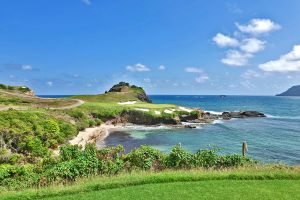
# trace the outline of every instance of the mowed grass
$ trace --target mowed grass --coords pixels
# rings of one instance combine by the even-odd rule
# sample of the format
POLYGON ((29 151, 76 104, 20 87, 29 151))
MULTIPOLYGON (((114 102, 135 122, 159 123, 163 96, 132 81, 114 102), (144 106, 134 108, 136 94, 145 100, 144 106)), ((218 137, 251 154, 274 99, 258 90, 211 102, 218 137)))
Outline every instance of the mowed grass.
POLYGON ((187 199, 193 200, 204 199, 247 199, 251 200, 256 199, 271 199, 269 200, 278 199, 300 199, 300 180, 216 180, 212 181, 185 182, 181 182, 158 184, 151 184, 120 188, 101 191, 97 191, 86 193, 81 193, 70 195, 46 198, 44 199, 59 200, 68 200, 72 199, 91 200, 103 199, 116 200, 130 200, 141 199, 145 200, 150 199, 178 200, 187 199))
POLYGON ((79 95, 71 97, 71 98, 80 99, 87 102, 111 102, 130 101, 136 101, 137 99, 137 93, 135 92, 109 92, 109 93, 94 95, 79 95))
POLYGON ((174 109, 178 108, 178 106, 170 104, 154 104, 142 102, 136 102, 135 104, 121 105, 117 103, 119 102, 87 102, 83 104, 82 107, 99 107, 106 108, 104 107, 121 108, 143 108, 151 110, 161 110, 170 109, 174 109))
POLYGON ((87 179, 78 180, 71 185, 55 185, 51 187, 39 189, 32 189, 21 191, 4 191, 0 192, 0 199, 111 199, 202 199, 295 199, 299 199, 300 195, 300 167, 257 166, 249 167, 219 170, 205 170, 201 169, 195 170, 166 171, 157 173, 153 172, 134 172, 130 174, 126 173, 110 177, 94 177, 87 179))

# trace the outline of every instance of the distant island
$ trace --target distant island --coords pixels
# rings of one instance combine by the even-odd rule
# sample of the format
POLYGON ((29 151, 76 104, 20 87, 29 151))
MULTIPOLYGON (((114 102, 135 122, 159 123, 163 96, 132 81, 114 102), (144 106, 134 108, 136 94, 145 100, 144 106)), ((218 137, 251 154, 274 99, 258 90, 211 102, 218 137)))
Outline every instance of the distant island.
POLYGON ((294 86, 290 88, 286 91, 280 94, 275 95, 278 96, 300 96, 300 85, 295 85, 297 86, 294 86))

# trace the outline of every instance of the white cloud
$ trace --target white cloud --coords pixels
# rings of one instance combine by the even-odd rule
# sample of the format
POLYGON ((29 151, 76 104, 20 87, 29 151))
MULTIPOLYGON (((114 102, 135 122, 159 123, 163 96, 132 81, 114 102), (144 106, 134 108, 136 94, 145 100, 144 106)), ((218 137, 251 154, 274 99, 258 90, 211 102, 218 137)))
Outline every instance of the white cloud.
POLYGON ((248 39, 244 39, 241 44, 240 47, 241 50, 248 53, 255 53, 260 51, 264 49, 265 45, 265 42, 255 38, 246 38, 248 39))
POLYGON ((161 65, 157 68, 160 70, 165 70, 167 68, 163 65, 161 65))
POLYGON ((247 80, 245 81, 240 82, 240 86, 241 85, 246 88, 249 89, 251 89, 257 87, 248 80, 247 80))
POLYGON ((264 41, 257 39, 258 35, 267 34, 273 31, 280 29, 281 27, 280 25, 274 22, 269 19, 255 19, 251 19, 248 24, 244 25, 240 25, 239 23, 236 23, 238 30, 234 32, 234 37, 230 37, 223 34, 219 32, 212 40, 220 47, 231 47, 227 50, 225 58, 221 59, 221 61, 223 64, 235 66, 244 66, 248 64, 249 59, 253 57, 255 53, 256 53, 265 49, 266 41, 264 41), (253 35, 250 38, 249 34, 253 35))
POLYGON ((221 60, 222 63, 233 66, 244 66, 248 64, 248 60, 253 56, 252 54, 240 52, 235 50, 230 50, 226 52, 226 57, 221 60))
POLYGON ((194 73, 203 73, 203 70, 199 68, 193 67, 187 67, 186 69, 185 67, 185 72, 194 73))
POLYGON ((242 74, 241 73, 241 77, 246 79, 255 78, 261 78, 265 76, 253 70, 248 70, 246 71, 242 74))
POLYGON ((239 43, 237 39, 233 38, 230 37, 222 34, 223 33, 218 33, 213 39, 214 42, 220 47, 235 47, 239 45, 239 43))
POLYGON ((238 86, 234 84, 229 84, 228 87, 231 88, 236 88, 238 86))
POLYGON ((151 79, 149 78, 144 78, 144 82, 149 83, 151 83, 151 79))
POLYGON ((53 82, 49 81, 45 83, 50 87, 54 86, 53 85, 53 82))
POLYGON ((201 83, 205 82, 210 79, 209 76, 208 76, 204 74, 201 75, 195 78, 195 80, 197 83, 201 83))
POLYGON ((133 66, 128 66, 125 68, 129 71, 136 72, 143 72, 150 71, 150 69, 144 65, 139 63, 133 66))
POLYGON ((204 73, 202 69, 194 67, 187 67, 186 69, 185 67, 185 72, 191 73, 195 73, 199 75, 195 78, 195 81, 198 83, 202 83, 208 80, 209 80, 209 76, 204 73))
POLYGON ((229 12, 232 13, 237 14, 241 14, 243 12, 242 9, 239 8, 237 4, 234 4, 228 3, 227 6, 229 12))
POLYGON ((29 71, 33 69, 31 65, 22 65, 21 68, 23 70, 29 71))
POLYGON ((265 63, 259 65, 259 68, 265 71, 270 72, 284 72, 282 73, 289 72, 300 72, 300 45, 296 45, 292 48, 294 49, 288 53, 284 55, 280 56, 280 58, 276 60, 272 60, 265 63))
POLYGON ((266 34, 272 32, 272 31, 280 29, 281 27, 280 25, 274 22, 269 19, 260 19, 256 18, 251 20, 250 21, 247 25, 241 25, 238 23, 236 23, 236 25, 241 32, 255 35, 266 34))
POLYGON ((91 1, 89 0, 81 0, 84 4, 89 5, 91 5, 91 1))

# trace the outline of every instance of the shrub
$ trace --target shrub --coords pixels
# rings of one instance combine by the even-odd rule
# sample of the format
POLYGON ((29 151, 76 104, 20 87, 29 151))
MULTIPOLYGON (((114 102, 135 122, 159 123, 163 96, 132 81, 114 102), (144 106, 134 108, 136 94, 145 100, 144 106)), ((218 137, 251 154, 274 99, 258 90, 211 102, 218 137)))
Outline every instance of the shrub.
POLYGON ((32 157, 43 157, 49 155, 48 147, 54 148, 63 143, 69 138, 77 133, 75 126, 71 124, 60 119, 56 119, 50 115, 40 112, 21 111, 13 110, 9 110, 5 111, 0 111, 0 123, 1 141, 7 149, 15 153, 23 153, 24 155, 28 155, 32 157))
POLYGON ((183 149, 180 145, 176 145, 167 156, 165 159, 166 159, 166 166, 170 168, 176 168, 174 169, 183 168, 191 168, 193 165, 193 158, 192 154, 183 149))
POLYGON ((252 160, 251 159, 240 155, 234 154, 232 155, 230 155, 220 156, 217 163, 216 162, 216 166, 221 167, 237 167, 242 166, 246 164, 252 164, 256 162, 252 160))
POLYGON ((97 156, 100 161, 99 166, 99 173, 102 174, 116 174, 124 169, 125 164, 123 159, 122 154, 124 151, 124 147, 120 145, 119 145, 115 147, 107 147, 102 149, 98 151, 97 156))
MULTIPOLYGON (((197 167, 212 168, 222 168, 243 166, 243 165, 255 163, 252 159, 238 155, 229 155, 221 156, 217 155, 218 149, 202 150, 194 154, 188 152, 178 145, 173 148, 170 153, 163 154, 158 150, 145 145, 133 150, 125 155, 123 146, 109 147, 97 150, 95 145, 88 144, 83 151, 79 145, 65 145, 60 148, 60 155, 56 157, 47 156, 33 164, 25 164, 21 165, 15 164, 0 164, 0 187, 17 189, 33 186, 48 185, 56 182, 60 182, 64 183, 75 180, 81 177, 87 177, 95 175, 113 175, 123 171, 143 170, 179 169, 188 169, 197 167)), ((19 159, 19 155, 15 155, 15 161, 19 159)), ((38 146, 37 150, 41 149, 38 146)))
POLYGON ((200 167, 208 168, 211 167, 216 166, 217 162, 218 162, 219 156, 217 155, 218 149, 213 149, 211 150, 201 150, 197 152, 194 156, 195 164, 195 166, 200 167))
POLYGON ((200 117, 199 116, 199 111, 195 110, 194 110, 190 112, 190 115, 196 118, 200 117))
POLYGON ((133 150, 129 153, 126 156, 125 161, 129 163, 131 169, 136 167, 136 168, 144 170, 148 170, 153 167, 155 168, 154 164, 157 164, 162 156, 161 152, 160 151, 149 146, 143 145, 142 146, 138 148, 133 150))

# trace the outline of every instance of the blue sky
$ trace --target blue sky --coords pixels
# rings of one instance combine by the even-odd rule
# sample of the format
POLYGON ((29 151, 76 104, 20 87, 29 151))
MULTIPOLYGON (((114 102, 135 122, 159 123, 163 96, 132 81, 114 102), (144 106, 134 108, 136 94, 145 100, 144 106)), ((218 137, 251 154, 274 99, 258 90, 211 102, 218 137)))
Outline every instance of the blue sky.
POLYGON ((177 0, 116 0, 112 1, 92 0, 28 0, 24 1, 12 0, 0 0, 0 82, 15 85, 27 85, 33 88, 37 94, 70 94, 101 93, 118 81, 125 81, 142 86, 151 94, 230 94, 253 95, 272 95, 283 91, 293 85, 300 83, 300 1, 294 0, 221 1, 217 0, 204 1, 188 0, 181 1, 177 0))

